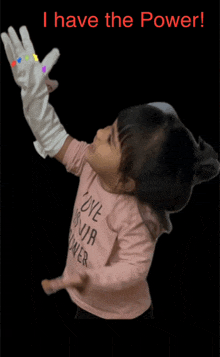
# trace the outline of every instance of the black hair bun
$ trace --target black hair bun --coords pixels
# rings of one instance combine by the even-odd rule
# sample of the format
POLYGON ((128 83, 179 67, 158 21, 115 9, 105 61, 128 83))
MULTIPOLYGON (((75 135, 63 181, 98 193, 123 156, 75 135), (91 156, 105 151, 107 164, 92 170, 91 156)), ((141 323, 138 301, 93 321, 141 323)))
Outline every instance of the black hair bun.
POLYGON ((213 148, 213 147, 206 142, 200 137, 199 138, 198 143, 198 147, 196 155, 197 157, 197 161, 195 165, 194 172, 195 173, 194 178, 194 185, 200 184, 201 182, 205 182, 210 180, 217 176, 219 174, 220 170, 220 163, 218 160, 218 155, 213 148))

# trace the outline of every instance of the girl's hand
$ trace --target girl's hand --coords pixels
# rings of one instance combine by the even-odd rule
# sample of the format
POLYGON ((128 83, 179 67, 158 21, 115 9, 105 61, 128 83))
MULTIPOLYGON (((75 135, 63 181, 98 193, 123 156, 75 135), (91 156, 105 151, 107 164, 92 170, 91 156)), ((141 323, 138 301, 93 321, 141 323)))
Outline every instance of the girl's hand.
POLYGON ((23 25, 19 30, 22 39, 22 43, 19 39, 13 27, 9 27, 8 34, 4 33, 1 33, 1 38, 4 44, 5 49, 8 60, 11 67, 12 73, 15 81, 17 85, 24 89, 31 89, 32 87, 39 86, 42 82, 46 83, 46 80, 50 82, 47 87, 51 93, 57 86, 59 82, 52 81, 48 78, 49 73, 56 62, 60 55, 59 50, 54 48, 44 59, 41 64, 39 61, 29 35, 27 28, 23 25))
POLYGON ((73 275, 71 279, 64 279, 62 275, 61 277, 55 279, 49 280, 46 279, 41 282, 44 292, 48 295, 55 293, 60 290, 65 289, 70 287, 78 289, 81 292, 83 292, 85 288, 88 281, 88 276, 89 275, 85 274, 82 275, 76 272, 75 271, 74 277, 73 275))

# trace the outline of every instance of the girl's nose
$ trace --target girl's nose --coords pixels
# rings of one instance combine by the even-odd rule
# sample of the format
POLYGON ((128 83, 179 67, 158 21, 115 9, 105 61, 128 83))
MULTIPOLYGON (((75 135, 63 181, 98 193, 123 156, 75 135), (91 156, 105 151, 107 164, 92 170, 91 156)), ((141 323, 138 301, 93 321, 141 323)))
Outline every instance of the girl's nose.
POLYGON ((109 125, 108 127, 107 127, 103 129, 99 129, 97 132, 97 138, 99 139, 103 139, 103 135, 105 135, 108 131, 110 127, 109 125))

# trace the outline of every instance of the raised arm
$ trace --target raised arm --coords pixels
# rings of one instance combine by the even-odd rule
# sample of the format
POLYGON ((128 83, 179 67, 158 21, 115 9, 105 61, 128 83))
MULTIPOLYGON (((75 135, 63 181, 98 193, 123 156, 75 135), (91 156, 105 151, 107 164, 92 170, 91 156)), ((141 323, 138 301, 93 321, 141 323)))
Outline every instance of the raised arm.
POLYGON ((13 28, 9 26, 8 34, 2 32, 1 36, 12 72, 15 82, 21 89, 21 96, 23 104, 23 109, 24 115, 36 139, 34 146, 39 155, 44 158, 48 155, 62 162, 65 153, 72 139, 68 134, 59 119, 52 105, 48 102, 49 96, 46 80, 53 66, 57 61, 60 55, 59 49, 53 49, 40 64, 32 43, 30 39, 28 31, 26 27, 22 26, 19 30, 22 39, 22 43, 13 28), (47 75, 45 73, 46 69, 47 75))
POLYGON ((54 157, 54 158, 63 164, 63 159, 68 148, 73 139, 73 137, 69 136, 68 136, 65 141, 63 145, 59 151, 54 157))

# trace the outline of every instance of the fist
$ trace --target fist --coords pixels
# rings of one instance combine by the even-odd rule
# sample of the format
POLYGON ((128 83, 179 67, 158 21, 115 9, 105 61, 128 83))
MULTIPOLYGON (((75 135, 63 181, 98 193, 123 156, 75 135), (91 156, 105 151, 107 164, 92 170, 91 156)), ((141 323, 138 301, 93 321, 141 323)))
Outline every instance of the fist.
POLYGON ((86 274, 81 275, 77 272, 73 272, 75 273, 68 279, 64 279, 62 275, 61 277, 55 279, 49 280, 46 279, 41 282, 42 287, 44 291, 47 295, 50 295, 60 290, 72 287, 77 289, 81 292, 83 292, 88 281, 88 275, 86 274))

